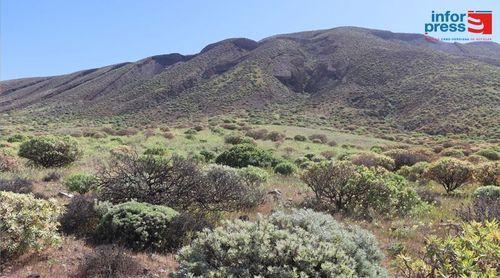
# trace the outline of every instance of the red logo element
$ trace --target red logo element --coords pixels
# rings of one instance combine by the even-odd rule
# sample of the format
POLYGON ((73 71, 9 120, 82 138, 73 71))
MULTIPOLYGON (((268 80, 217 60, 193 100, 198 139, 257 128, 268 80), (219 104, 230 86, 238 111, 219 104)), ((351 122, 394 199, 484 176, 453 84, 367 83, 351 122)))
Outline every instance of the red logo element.
POLYGON ((468 11, 468 31, 472 33, 485 34, 492 34, 492 12, 490 11, 468 11))

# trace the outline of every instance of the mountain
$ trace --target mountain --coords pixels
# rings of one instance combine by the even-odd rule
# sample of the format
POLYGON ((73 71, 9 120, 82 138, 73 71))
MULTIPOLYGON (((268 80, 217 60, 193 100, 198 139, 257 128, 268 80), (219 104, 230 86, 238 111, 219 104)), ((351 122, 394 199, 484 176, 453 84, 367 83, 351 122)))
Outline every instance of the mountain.
POLYGON ((494 137, 500 135, 500 45, 492 42, 454 43, 433 42, 418 34, 409 34, 352 27, 341 27, 333 29, 278 35, 258 41, 242 38, 227 39, 207 46, 199 53, 194 55, 171 54, 154 56, 132 63, 124 63, 52 77, 28 78, 0 82, 0 113, 40 121, 73 121, 81 119, 93 119, 102 122, 127 121, 135 123, 190 120, 208 116, 236 114, 254 118, 299 124, 319 122, 339 128, 356 127, 382 132, 393 131, 414 131, 435 134, 451 133, 494 137))

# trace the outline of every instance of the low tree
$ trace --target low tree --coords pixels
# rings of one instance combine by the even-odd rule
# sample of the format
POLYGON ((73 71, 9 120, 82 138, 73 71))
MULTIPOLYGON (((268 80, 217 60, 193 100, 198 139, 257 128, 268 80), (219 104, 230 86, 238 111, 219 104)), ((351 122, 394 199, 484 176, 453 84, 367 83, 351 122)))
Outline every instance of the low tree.
POLYGON ((459 160, 455 158, 443 158, 431 164, 427 170, 426 174, 429 178, 438 182, 443 186, 448 194, 461 186, 471 180, 473 171, 472 167, 466 162, 459 160))

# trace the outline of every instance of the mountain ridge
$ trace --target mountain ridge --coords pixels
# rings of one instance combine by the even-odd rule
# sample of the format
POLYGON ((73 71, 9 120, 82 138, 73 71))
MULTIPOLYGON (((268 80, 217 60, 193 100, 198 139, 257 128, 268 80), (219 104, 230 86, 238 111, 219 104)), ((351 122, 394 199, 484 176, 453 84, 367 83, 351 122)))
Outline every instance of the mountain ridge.
POLYGON ((128 62, 56 76, 8 80, 0 82, 0 113, 15 113, 19 117, 52 120, 57 114, 57 120, 70 121, 81 118, 107 118, 111 121, 118 117, 134 122, 144 122, 160 120, 182 120, 233 113, 245 114, 267 119, 274 114, 285 122, 317 121, 324 118, 327 124, 338 128, 353 125, 368 129, 414 131, 436 134, 458 133, 491 137, 497 135, 500 102, 498 93, 499 85, 500 45, 489 42, 478 42, 462 44, 427 41, 424 35, 400 33, 355 27, 339 27, 331 29, 275 35, 258 41, 242 38, 231 38, 207 45, 198 54, 186 55, 175 53, 151 56, 135 62, 128 62), (463 123, 456 119, 467 118, 463 123))

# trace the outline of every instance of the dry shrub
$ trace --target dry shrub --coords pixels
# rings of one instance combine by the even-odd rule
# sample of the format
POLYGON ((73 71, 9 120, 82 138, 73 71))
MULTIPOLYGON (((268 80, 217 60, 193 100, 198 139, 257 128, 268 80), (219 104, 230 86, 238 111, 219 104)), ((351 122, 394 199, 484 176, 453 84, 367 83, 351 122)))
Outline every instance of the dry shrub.
POLYGON ((5 155, 0 153, 0 172, 5 172, 14 171, 18 169, 19 168, 19 164, 16 158, 14 157, 5 155))
POLYGON ((333 151, 325 151, 321 152, 321 154, 325 159, 330 160, 335 157, 336 153, 333 151))
POLYGON ((171 132, 164 132, 163 136, 165 137, 163 138, 170 139, 168 140, 175 138, 175 135, 171 132))
POLYGON ((360 153, 355 155, 351 158, 351 162, 356 165, 361 165, 367 167, 375 167, 379 166, 384 168, 390 171, 394 170, 395 166, 395 163, 393 159, 387 156, 374 153, 360 153))
POLYGON ((0 191, 5 191, 17 193, 27 194, 32 192, 33 188, 33 184, 30 180, 18 177, 15 178, 10 180, 4 179, 0 179, 0 191))
POLYGON ((143 267, 135 260, 131 257, 125 249, 114 245, 103 245, 105 246, 100 246, 85 255, 85 259, 79 267, 75 277, 93 277, 106 278, 144 277, 143 267))
POLYGON ((250 137, 256 140, 262 140, 266 138, 268 134, 269 131, 266 129, 251 129, 253 130, 249 130, 246 132, 246 136, 250 137))
POLYGON ((417 163, 417 162, 426 161, 428 162, 430 160, 430 156, 427 152, 420 150, 398 149, 395 149, 382 153, 394 159, 395 167, 396 170, 400 169, 403 166, 411 166, 417 163))
POLYGON ((308 137, 309 139, 310 140, 314 142, 316 141, 317 142, 322 143, 324 144, 328 142, 328 138, 327 135, 323 134, 313 134, 308 137))

